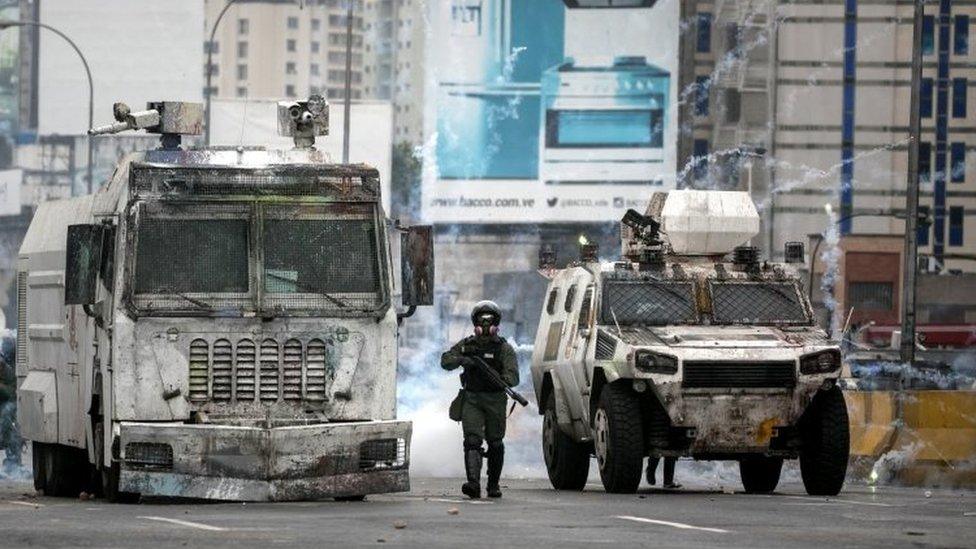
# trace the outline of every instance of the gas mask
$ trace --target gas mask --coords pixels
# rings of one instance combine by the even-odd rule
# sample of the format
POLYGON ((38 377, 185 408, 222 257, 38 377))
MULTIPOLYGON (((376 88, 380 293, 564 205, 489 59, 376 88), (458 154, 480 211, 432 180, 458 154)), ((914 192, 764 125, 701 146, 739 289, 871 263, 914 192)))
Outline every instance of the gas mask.
POLYGON ((489 313, 485 313, 475 317, 475 334, 479 336, 484 335, 495 336, 498 332, 499 319, 496 315, 489 313))

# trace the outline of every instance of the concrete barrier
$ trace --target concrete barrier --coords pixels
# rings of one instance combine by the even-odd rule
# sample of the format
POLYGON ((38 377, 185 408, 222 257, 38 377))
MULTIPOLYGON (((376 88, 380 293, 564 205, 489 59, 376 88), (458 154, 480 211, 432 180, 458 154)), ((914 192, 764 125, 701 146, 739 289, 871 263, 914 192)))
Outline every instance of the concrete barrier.
POLYGON ((845 391, 851 427, 851 473, 855 476, 862 476, 872 481, 892 481, 902 484, 928 486, 976 487, 976 390, 908 390, 903 392, 887 391, 845 391))

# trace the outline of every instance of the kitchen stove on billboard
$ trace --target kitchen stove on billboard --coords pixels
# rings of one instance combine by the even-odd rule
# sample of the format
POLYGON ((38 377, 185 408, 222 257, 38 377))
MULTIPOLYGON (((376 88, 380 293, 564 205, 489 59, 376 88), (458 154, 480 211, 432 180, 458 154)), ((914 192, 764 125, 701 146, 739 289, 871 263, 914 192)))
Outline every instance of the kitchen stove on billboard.
POLYGON ((434 165, 425 170, 423 190, 424 217, 430 222, 515 223, 611 221, 623 213, 625 204, 644 204, 653 190, 673 186, 675 166, 675 109, 668 100, 675 96, 673 73, 677 70, 678 0, 643 2, 581 2, 553 0, 456 0, 432 5, 429 94, 435 103, 428 105, 429 134, 435 138, 434 165))

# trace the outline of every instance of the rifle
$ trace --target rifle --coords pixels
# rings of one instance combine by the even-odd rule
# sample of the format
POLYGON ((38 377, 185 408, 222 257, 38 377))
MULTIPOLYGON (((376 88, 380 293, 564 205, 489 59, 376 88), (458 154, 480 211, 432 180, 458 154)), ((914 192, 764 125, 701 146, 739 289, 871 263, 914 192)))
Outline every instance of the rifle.
POLYGON ((528 401, 520 394, 507 385, 507 384, 494 369, 489 366, 484 360, 477 356, 471 356, 468 358, 473 358, 480 371, 487 377, 489 381, 497 387, 503 389, 507 394, 510 397, 524 407, 528 405, 528 401))

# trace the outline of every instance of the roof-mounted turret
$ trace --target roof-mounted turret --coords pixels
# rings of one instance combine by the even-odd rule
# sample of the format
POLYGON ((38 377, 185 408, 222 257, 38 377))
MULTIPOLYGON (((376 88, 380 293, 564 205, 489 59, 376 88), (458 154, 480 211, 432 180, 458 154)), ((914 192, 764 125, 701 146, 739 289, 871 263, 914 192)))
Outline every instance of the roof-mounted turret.
POLYGON ((293 136, 296 149, 307 149, 314 148, 316 136, 329 134, 329 104, 321 95, 311 95, 307 101, 284 101, 278 103, 278 131, 281 136, 293 136))
MULTIPOLYGON (((749 193, 736 191, 675 190, 675 191, 654 193, 644 217, 658 223, 667 249, 674 255, 695 256, 714 256, 728 254, 759 233, 759 215, 749 193)), ((631 257, 648 247, 646 243, 646 229, 639 230, 625 217, 623 224, 623 255, 631 257)))
POLYGON ((160 134, 162 149, 175 149, 180 145, 182 135, 198 135, 202 133, 203 123, 203 106, 199 103, 167 101, 148 102, 146 110, 133 112, 127 104, 120 102, 113 104, 113 116, 117 122, 113 124, 92 128, 88 131, 89 135, 114 134, 129 130, 144 130, 148 133, 160 134))

